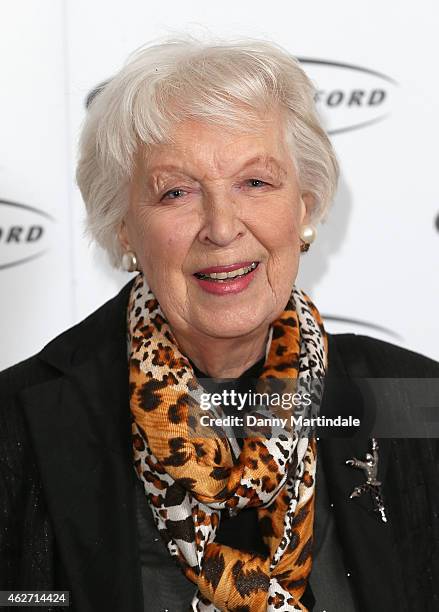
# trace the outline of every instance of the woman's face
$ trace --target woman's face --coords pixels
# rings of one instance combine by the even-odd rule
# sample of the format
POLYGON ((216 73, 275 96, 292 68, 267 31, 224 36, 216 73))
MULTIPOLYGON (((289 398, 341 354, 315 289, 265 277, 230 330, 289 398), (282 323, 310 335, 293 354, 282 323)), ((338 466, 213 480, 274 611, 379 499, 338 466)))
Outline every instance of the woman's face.
POLYGON ((173 133, 174 143, 154 146, 147 156, 140 150, 137 160, 137 166, 130 188, 129 208, 120 234, 124 248, 134 251, 147 280, 174 332, 214 338, 242 337, 263 330, 281 314, 288 300, 297 272, 300 251, 299 228, 305 214, 305 208, 298 185, 295 169, 284 142, 280 118, 275 117, 250 134, 230 131, 203 123, 189 120, 180 124, 173 133))

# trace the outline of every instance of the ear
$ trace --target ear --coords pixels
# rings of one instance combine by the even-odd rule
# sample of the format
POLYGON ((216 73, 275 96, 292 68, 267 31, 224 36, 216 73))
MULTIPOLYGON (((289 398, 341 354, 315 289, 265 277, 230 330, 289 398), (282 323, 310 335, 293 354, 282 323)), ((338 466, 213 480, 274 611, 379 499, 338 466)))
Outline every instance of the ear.
POLYGON ((309 192, 303 192, 301 195, 301 200, 300 223, 301 225, 309 223, 314 206, 315 202, 313 194, 309 192))

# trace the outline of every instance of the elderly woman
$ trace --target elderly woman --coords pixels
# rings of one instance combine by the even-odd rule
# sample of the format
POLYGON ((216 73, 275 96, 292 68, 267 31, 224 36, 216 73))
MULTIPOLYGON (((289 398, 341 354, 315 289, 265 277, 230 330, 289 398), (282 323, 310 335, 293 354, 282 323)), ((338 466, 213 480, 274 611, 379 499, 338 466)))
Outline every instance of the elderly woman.
MULTIPOLYGON (((87 208, 89 229, 115 265, 137 274, 119 294, 81 323, 54 340, 36 356, 4 372, 1 378, 1 509, 0 588, 4 590, 69 590, 71 609, 78 611, 261 611, 308 610, 312 611, 438 610, 438 585, 431 580, 438 568, 437 445, 427 440, 369 440, 367 435, 318 441, 314 429, 287 426, 276 434, 274 425, 236 437, 221 416, 239 414, 217 402, 199 411, 203 392, 248 389, 242 381, 288 384, 311 393, 313 410, 322 414, 373 414, 373 400, 336 381, 361 377, 439 377, 438 363, 367 336, 326 334, 317 308, 294 284, 301 254, 316 237, 315 227, 333 197, 338 171, 333 149, 314 112, 313 87, 295 59, 274 44, 252 41, 207 44, 191 40, 173 40, 140 49, 92 100, 83 130, 77 178, 87 208), (319 383, 325 375, 328 382, 322 398, 319 383), (201 428, 201 414, 212 417, 201 428)), ((388 394, 389 409, 400 401, 388 394)))

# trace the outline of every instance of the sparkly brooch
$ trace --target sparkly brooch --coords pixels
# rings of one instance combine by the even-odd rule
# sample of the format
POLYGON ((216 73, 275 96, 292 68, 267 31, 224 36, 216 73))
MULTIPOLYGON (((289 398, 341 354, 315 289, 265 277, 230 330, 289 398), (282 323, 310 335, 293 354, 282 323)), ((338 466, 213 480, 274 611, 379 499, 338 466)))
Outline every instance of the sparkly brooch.
POLYGON ((382 522, 387 522, 383 497, 381 490, 381 482, 377 480, 378 466, 378 462, 379 458, 378 453, 379 447, 376 438, 371 438, 372 448, 372 452, 365 455, 365 460, 360 460, 355 457, 346 461, 346 464, 356 468, 362 469, 365 473, 367 481, 363 484, 355 487, 349 498, 351 499, 367 493, 371 495, 374 511, 380 514, 382 522))

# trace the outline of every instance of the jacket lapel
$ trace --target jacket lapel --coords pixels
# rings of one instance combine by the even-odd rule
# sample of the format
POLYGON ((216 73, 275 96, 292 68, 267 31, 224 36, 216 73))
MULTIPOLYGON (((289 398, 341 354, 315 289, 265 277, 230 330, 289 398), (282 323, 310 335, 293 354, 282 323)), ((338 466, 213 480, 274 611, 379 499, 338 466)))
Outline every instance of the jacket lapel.
POLYGON ((86 612, 101 609, 143 611, 143 604, 136 524, 130 421, 125 331, 125 313, 129 287, 101 309, 100 314, 79 327, 73 344, 69 346, 70 336, 65 336, 63 342, 55 341, 40 357, 60 372, 53 379, 25 390, 21 396, 40 470, 44 492, 51 518, 62 564, 71 589, 71 598, 74 608, 86 612))
MULTIPOLYGON (((378 478, 381 482, 388 522, 384 523, 374 510, 370 495, 364 494, 360 497, 348 499, 355 487, 365 482, 365 476, 362 471, 346 465, 346 460, 355 457, 362 460, 371 447, 369 435, 374 420, 374 402, 365 385, 357 386, 349 376, 360 376, 360 371, 353 371, 353 363, 346 366, 337 350, 335 338, 331 338, 329 355, 330 365, 328 383, 325 389, 321 413, 326 416, 347 415, 351 414, 360 418, 362 423, 361 432, 353 437, 319 439, 319 453, 328 483, 329 495, 340 541, 343 549, 346 570, 362 610, 378 610, 405 609, 403 602, 399 608, 397 604, 401 590, 401 561, 398 556, 392 530, 391 509, 386 494, 386 476, 392 441, 385 439, 379 440, 378 478)), ((361 376, 371 376, 364 369, 361 376)))

